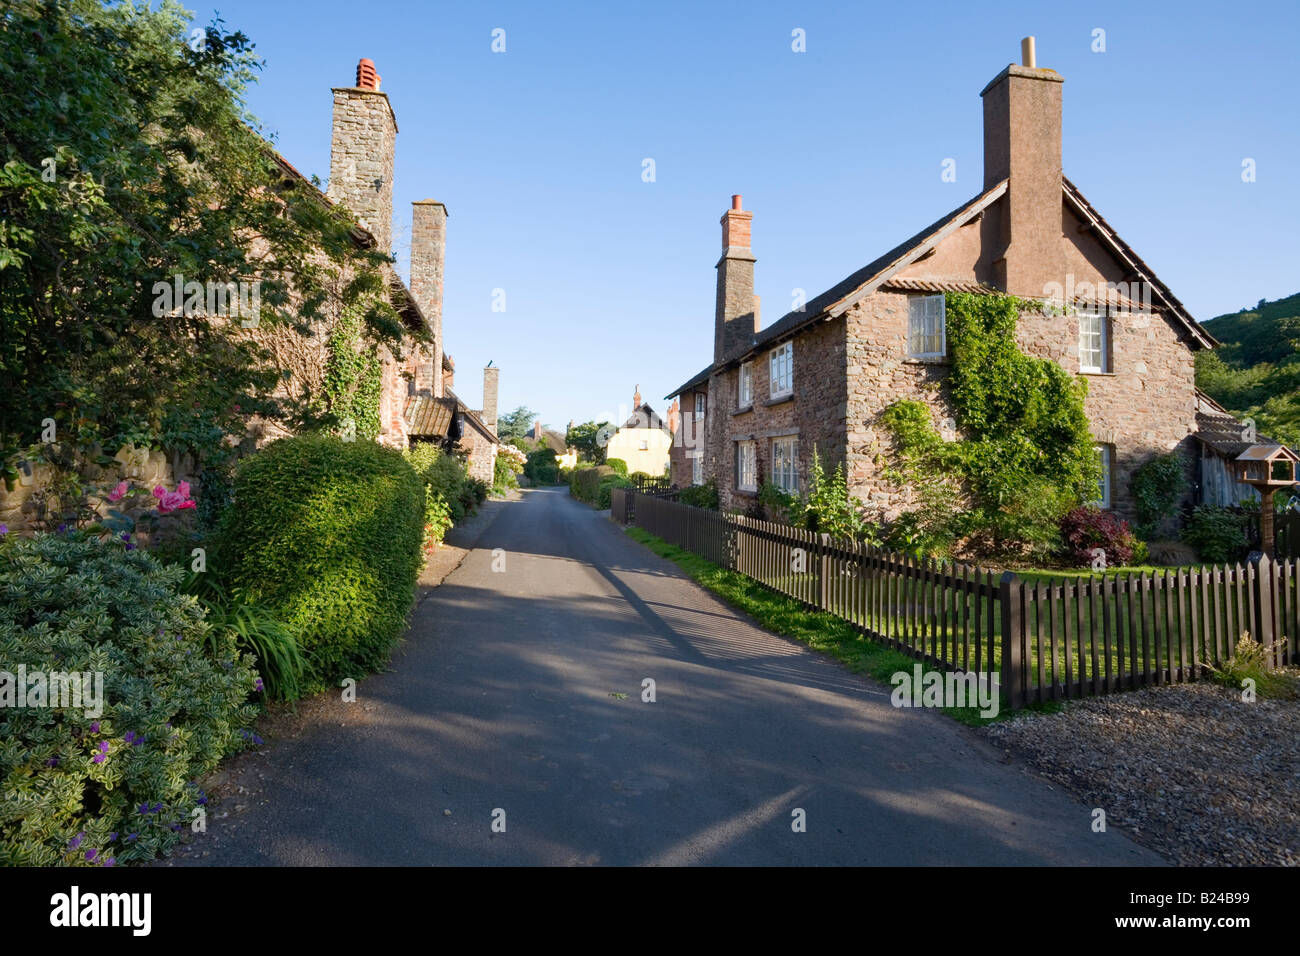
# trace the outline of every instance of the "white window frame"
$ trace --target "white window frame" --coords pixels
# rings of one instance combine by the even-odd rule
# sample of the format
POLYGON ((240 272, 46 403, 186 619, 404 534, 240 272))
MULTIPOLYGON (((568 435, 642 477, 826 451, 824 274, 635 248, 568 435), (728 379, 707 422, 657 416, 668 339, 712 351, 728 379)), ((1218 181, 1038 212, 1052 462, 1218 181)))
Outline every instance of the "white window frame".
POLYGON ((738 408, 746 408, 753 405, 753 371, 752 362, 741 363, 739 372, 738 387, 738 408))
POLYGON ((943 293, 935 295, 909 297, 908 303, 907 354, 909 359, 926 360, 938 360, 946 357, 946 301, 943 293), (923 346, 932 344, 936 334, 933 324, 937 320, 938 351, 925 351, 923 346), (918 322, 920 326, 919 335, 917 328, 918 322))
POLYGON ((691 457, 691 485, 699 485, 703 484, 703 459, 702 455, 698 454, 691 457))
POLYGON ((772 350, 769 355, 769 369, 770 397, 775 398, 791 394, 793 390, 793 343, 788 341, 772 350))
POLYGON ((752 492, 757 491, 757 445, 754 440, 736 442, 736 481, 738 490, 752 492))
POLYGON ((694 411, 697 421, 703 417, 705 410, 705 396, 703 392, 696 392, 694 396, 694 411))
POLYGON ((638 450, 644 451, 648 450, 648 439, 640 439, 638 450))
POLYGON ((772 439, 772 482, 784 492, 791 494, 798 494, 798 441, 796 436, 783 436, 772 439))
POLYGON ((1110 319, 1104 310, 1096 309, 1082 309, 1078 311, 1079 327, 1078 341, 1080 370, 1081 374, 1104 374, 1110 372, 1110 319), (1099 357, 1099 362, 1095 365, 1088 363, 1085 357, 1094 354, 1099 357), (1099 327, 1095 330, 1089 328, 1085 331, 1086 325, 1090 326, 1095 318, 1099 327), (1090 342, 1085 349, 1085 333, 1090 342), (1093 340, 1099 342, 1097 349, 1092 346, 1093 340))
POLYGON ((1088 503, 1102 510, 1110 510, 1112 506, 1111 479, 1113 464, 1113 458, 1111 446, 1104 444, 1095 444, 1094 448, 1098 455, 1102 468, 1098 484, 1099 496, 1088 503))

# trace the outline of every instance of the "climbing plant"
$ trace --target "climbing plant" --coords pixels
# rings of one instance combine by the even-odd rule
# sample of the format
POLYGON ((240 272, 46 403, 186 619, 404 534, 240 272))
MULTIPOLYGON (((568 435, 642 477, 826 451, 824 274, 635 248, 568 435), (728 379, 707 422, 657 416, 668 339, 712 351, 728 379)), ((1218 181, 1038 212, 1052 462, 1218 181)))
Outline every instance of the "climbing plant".
POLYGON ((926 404, 906 399, 888 406, 881 418, 895 439, 897 455, 885 468, 894 481, 912 486, 923 507, 901 523, 917 535, 931 539, 969 537, 973 546, 994 551, 1049 550, 1057 544, 1059 520, 1069 508, 1095 496, 1099 470, 1085 409, 1086 382, 1069 374, 1057 362, 1025 355, 1016 345, 1015 334, 1019 314, 1039 304, 1011 296, 950 294, 946 298, 947 339, 953 366, 945 386, 961 437, 947 442, 935 427, 926 404), (969 507, 956 507, 963 498, 969 507))
POLYGON ((333 420, 333 431, 346 437, 352 432, 357 439, 373 440, 378 436, 380 428, 380 403, 382 388, 382 368, 374 341, 364 336, 364 321, 358 309, 350 308, 344 310, 328 339, 326 365, 321 396, 325 411, 333 420))

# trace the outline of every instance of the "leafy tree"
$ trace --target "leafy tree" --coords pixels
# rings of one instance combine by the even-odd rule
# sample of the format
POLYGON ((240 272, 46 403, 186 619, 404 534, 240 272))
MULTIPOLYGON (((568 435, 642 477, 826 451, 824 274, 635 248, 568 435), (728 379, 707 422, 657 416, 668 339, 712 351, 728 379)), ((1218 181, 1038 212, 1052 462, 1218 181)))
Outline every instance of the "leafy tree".
POLYGON ((84 445, 169 444, 217 457, 243 432, 249 415, 311 423, 313 396, 270 397, 281 379, 266 344, 268 335, 311 332, 313 323, 349 306, 359 309, 368 337, 393 339, 402 332, 379 269, 386 256, 358 248, 348 210, 325 202, 316 188, 286 170, 242 103, 259 63, 245 34, 226 31, 220 19, 191 36, 188 14, 175 2, 106 5, 92 0, 10 0, 0 20, 0 367, 0 459, 11 478, 14 456, 42 438, 43 419, 55 419, 58 441, 84 445), (192 309, 159 308, 155 284, 171 284, 179 274, 185 283, 250 283, 261 292, 256 332, 243 326, 253 319, 211 318, 192 309))
POLYGON ((525 406, 519 406, 514 411, 498 416, 497 427, 498 437, 504 442, 521 442, 530 429, 533 422, 539 416, 525 406))
POLYGON ((576 449, 582 459, 594 462, 604 461, 605 446, 612 432, 612 423, 590 421, 570 427, 566 434, 566 444, 576 449))

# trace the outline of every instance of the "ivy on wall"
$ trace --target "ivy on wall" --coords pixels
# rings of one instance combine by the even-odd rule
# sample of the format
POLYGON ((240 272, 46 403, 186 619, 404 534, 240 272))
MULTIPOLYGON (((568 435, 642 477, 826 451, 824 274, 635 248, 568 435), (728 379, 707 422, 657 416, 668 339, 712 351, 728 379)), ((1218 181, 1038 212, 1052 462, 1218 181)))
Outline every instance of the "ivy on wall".
POLYGON ((1019 350, 1014 336, 1020 312, 1039 309, 1038 303, 1011 296, 952 293, 946 296, 947 339, 953 368, 945 384, 960 437, 947 441, 934 425, 928 405, 907 399, 888 406, 881 418, 895 439, 897 458, 885 466, 892 479, 914 488, 920 508, 902 521, 914 536, 934 544, 957 537, 983 538, 990 551, 1005 550, 1019 546, 1045 550, 1054 545, 1059 519, 1069 508, 1095 496, 1100 471, 1084 406, 1087 382, 1070 374, 1055 361, 1028 356, 1019 350), (970 508, 960 509, 960 500, 969 501, 970 508))
POLYGON ((375 345, 364 336, 364 322, 361 314, 354 308, 345 310, 329 336, 322 398, 325 408, 335 421, 334 432, 344 434, 354 428, 356 439, 375 440, 380 432, 380 405, 382 389, 382 368, 375 345))

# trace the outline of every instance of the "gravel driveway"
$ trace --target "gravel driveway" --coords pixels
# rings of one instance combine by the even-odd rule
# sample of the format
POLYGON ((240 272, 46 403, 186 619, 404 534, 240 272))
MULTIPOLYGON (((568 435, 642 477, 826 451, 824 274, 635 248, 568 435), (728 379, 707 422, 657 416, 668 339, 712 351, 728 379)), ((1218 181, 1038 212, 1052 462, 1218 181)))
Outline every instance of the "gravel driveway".
POLYGON ((1056 714, 1027 714, 983 729, 995 745, 1061 784, 1089 806, 1105 809, 1109 827, 1121 827, 1171 860, 1182 865, 1300 865, 1300 702, 1271 700, 1242 703, 1240 692, 1208 682, 1157 688, 1072 703, 1056 714))

